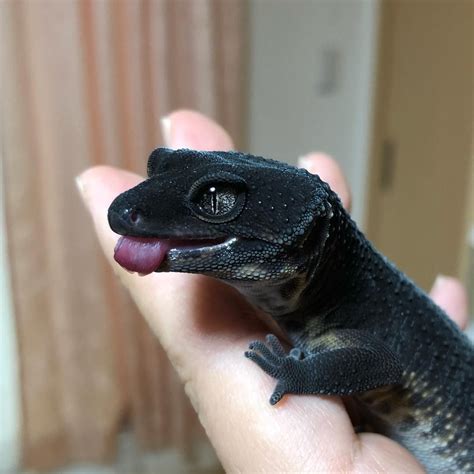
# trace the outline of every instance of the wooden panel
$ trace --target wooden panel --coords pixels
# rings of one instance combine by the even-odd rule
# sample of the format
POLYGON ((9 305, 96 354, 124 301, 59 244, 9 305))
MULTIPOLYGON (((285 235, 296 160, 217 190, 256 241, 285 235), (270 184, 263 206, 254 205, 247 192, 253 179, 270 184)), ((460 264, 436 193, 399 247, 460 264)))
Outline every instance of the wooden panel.
POLYGON ((430 287, 437 273, 459 275, 459 262, 464 236, 464 218, 466 210, 469 166, 473 133, 473 71, 474 25, 473 16, 474 2, 458 0, 450 1, 384 1, 382 12, 379 86, 369 208, 369 235, 383 252, 426 289, 430 287))
POLYGON ((468 292, 469 298, 469 313, 471 317, 471 334, 474 335, 473 323, 474 321, 474 136, 473 138, 473 145, 471 157, 470 182, 468 194, 468 207, 464 227, 466 236, 461 254, 460 263, 461 273, 463 277, 463 280, 468 292))
POLYGON ((148 153, 160 143, 159 118, 178 106, 196 108, 221 120, 235 136, 242 137, 244 49, 244 3, 233 0, 226 2, 234 16, 226 18, 221 7, 211 0, 197 2, 164 0, 133 2, 27 0, 2 3, 2 13, 8 18, 0 39, 5 46, 1 64, 7 72, 1 99, 5 108, 5 184, 9 250, 21 369, 23 423, 23 463, 26 468, 45 469, 73 461, 104 461, 113 458, 119 430, 131 427, 142 450, 172 445, 190 455, 196 440, 205 437, 180 384, 155 338, 112 274, 100 252, 89 221, 74 187, 73 177, 89 165, 108 163, 144 173, 148 153), (225 78, 225 87, 221 86, 221 76, 225 78))

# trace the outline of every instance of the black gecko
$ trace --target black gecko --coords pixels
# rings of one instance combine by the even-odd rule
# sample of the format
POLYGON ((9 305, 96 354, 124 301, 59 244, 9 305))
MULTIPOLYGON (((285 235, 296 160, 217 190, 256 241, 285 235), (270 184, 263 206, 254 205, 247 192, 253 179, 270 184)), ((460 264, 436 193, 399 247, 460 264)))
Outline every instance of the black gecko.
POLYGON ((315 394, 352 395, 373 417, 378 431, 399 442, 411 451, 430 472, 474 472, 474 351, 472 343, 431 299, 372 246, 346 212, 337 196, 319 177, 286 164, 237 152, 204 152, 158 148, 149 157, 147 180, 117 197, 110 207, 108 216, 111 229, 123 236, 116 245, 115 258, 125 268, 145 274, 153 271, 199 273, 219 279, 235 287, 253 304, 268 313, 279 325, 293 349, 287 354, 275 335, 252 343, 245 355, 278 381, 269 402, 275 404, 286 394, 315 394))

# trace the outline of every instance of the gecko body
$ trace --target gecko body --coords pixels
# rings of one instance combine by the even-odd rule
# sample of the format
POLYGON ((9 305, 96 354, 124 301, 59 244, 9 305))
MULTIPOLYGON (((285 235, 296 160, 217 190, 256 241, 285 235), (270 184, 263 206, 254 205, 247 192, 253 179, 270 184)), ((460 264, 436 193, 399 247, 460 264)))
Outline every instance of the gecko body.
POLYGON ((148 164, 148 179, 118 197, 109 208, 109 222, 113 230, 123 236, 116 247, 115 258, 124 268, 141 273, 169 271, 204 274, 221 280, 237 288, 251 303, 272 316, 293 348, 287 353, 274 335, 251 343, 245 355, 277 381, 269 403, 276 404, 287 394, 317 394, 351 396, 369 412, 378 431, 401 443, 415 455, 429 472, 474 472, 474 350, 471 342, 429 297, 372 246, 343 208, 338 197, 319 177, 286 164, 237 152, 202 152, 159 148, 151 154, 148 164))

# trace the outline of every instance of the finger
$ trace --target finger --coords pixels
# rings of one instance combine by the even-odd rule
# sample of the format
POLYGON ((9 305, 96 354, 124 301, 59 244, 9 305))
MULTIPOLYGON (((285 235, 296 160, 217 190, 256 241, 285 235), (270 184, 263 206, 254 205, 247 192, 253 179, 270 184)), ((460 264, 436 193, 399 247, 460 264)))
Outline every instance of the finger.
POLYGON ((299 159, 299 166, 307 169, 310 173, 319 175, 322 180, 328 183, 332 190, 338 194, 346 210, 350 211, 351 205, 351 197, 350 190, 341 168, 337 162, 327 154, 314 152, 306 155, 299 159))
POLYGON ((233 149, 233 144, 231 138, 223 128, 203 115, 193 111, 185 110, 177 110, 161 120, 162 126, 162 134, 167 146, 175 149, 184 148, 191 148, 197 150, 220 150, 224 151, 233 149))
POLYGON ((436 279, 432 289, 430 295, 434 302, 443 309, 454 322, 462 329, 466 328, 468 321, 468 297, 466 289, 458 279, 451 277, 439 275, 436 279))

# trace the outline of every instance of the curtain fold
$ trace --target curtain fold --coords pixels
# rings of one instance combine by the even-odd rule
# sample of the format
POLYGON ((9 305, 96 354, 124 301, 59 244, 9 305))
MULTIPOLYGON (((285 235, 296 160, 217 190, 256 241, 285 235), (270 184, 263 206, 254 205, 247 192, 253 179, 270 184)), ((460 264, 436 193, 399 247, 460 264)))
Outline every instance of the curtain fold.
POLYGON ((194 108, 215 118, 243 145, 246 92, 246 2, 238 0, 48 1, 37 2, 23 0, 5 2, 1 5, 3 90, 4 182, 9 253, 21 372, 23 465, 27 468, 44 469, 75 461, 105 462, 114 458, 118 432, 131 428, 141 449, 157 449, 172 445, 191 456, 194 444, 205 437, 174 373, 153 335, 108 267, 92 232, 90 222, 74 188, 73 177, 92 164, 112 164, 144 174, 148 153, 161 143, 159 118, 177 107, 194 108))

